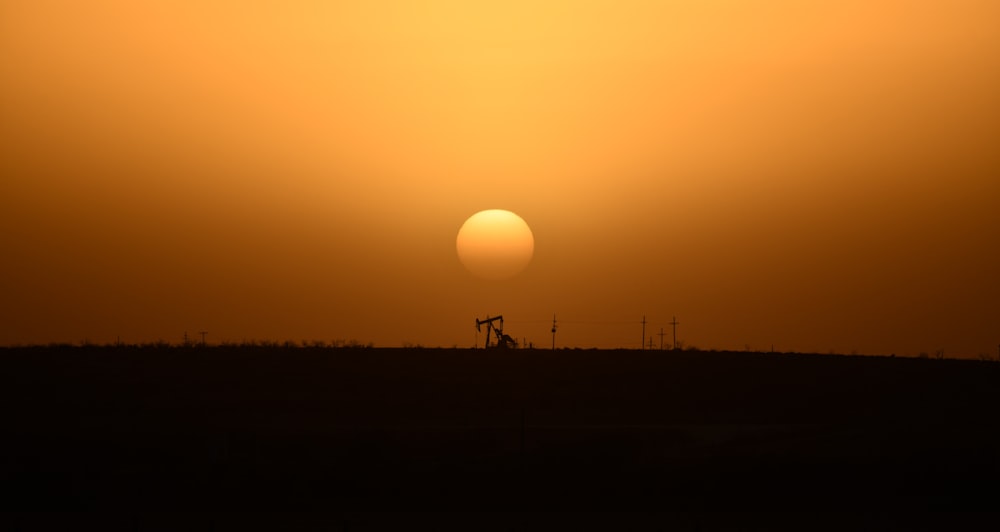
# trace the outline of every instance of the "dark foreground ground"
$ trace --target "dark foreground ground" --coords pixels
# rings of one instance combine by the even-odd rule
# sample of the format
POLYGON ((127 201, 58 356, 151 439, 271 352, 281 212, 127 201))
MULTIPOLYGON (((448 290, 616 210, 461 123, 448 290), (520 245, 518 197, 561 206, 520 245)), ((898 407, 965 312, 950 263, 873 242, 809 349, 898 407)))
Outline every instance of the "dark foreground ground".
MULTIPOLYGON (((105 530, 241 530, 256 526, 283 530, 300 523, 321 531, 434 528, 452 530, 630 530, 971 528, 994 529, 993 516, 959 517, 934 514, 941 510, 992 511, 1000 506, 1000 363, 807 355, 641 351, 240 348, 73 348, 0 349, 0 450, 1 508, 16 512, 36 510, 102 510, 110 512, 105 530), (318 509, 335 512, 298 521, 285 516, 165 517, 167 511, 292 511, 318 509), (385 510, 443 512, 386 517, 371 513, 385 510), (598 512, 680 511, 673 515, 648 514, 606 515, 598 512), (535 510, 568 511, 562 515, 500 514, 535 510), (798 511, 819 511, 824 517, 790 515, 798 511), (769 513, 714 515, 719 511, 769 513), (474 517, 454 512, 487 511, 474 517)), ((0 529, 44 529, 61 521, 50 516, 11 513, 0 529)))

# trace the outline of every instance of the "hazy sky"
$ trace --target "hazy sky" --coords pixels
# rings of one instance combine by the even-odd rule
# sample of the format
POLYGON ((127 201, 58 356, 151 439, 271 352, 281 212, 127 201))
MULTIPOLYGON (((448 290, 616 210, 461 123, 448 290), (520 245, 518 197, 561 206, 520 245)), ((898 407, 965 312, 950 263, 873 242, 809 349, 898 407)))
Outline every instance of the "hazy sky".
POLYGON ((1000 330, 1000 1, 801 1, 399 2, 4 0, 0 13, 0 343, 177 340, 207 329, 209 340, 354 339, 379 345, 469 346, 475 341, 474 318, 503 313, 509 334, 548 346, 552 313, 560 319, 559 346, 638 347, 644 314, 649 337, 677 315, 679 339, 700 347, 913 354, 941 349, 952 355, 996 354, 1000 330), (456 259, 455 236, 467 216, 487 208, 511 209, 535 232, 535 259, 521 275, 503 282, 477 280, 456 259))

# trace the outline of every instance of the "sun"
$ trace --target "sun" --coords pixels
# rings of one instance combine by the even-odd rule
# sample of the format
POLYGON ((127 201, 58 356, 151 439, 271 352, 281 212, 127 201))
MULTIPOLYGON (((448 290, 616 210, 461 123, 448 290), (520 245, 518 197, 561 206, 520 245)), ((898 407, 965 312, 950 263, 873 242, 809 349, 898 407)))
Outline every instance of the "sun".
POLYGON ((508 279, 523 271, 532 259, 534 248, 534 238, 529 226, 519 215, 506 210, 492 209, 478 212, 467 219, 458 232, 456 246, 459 259, 470 272, 479 277, 492 280, 508 279))

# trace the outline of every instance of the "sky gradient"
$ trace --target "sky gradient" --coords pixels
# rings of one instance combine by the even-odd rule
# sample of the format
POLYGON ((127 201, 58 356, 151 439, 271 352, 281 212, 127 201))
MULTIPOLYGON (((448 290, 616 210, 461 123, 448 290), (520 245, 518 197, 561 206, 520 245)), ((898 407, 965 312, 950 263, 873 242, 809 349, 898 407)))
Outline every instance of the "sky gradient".
POLYGON ((561 320, 556 344, 574 347, 639 347, 643 315, 648 338, 677 315, 679 340, 701 348, 914 354, 942 350, 950 356, 996 355, 1000 332, 1000 5, 995 1, 635 2, 169 2, 7 0, 0 5, 0 343, 180 341, 184 332, 209 331, 208 341, 350 339, 382 345, 472 346, 475 318, 503 313, 509 334, 548 347, 553 313, 561 320), (527 221, 535 237, 534 260, 510 281, 486 281, 470 275, 458 260, 454 240, 463 222, 476 211, 508 208, 527 221))

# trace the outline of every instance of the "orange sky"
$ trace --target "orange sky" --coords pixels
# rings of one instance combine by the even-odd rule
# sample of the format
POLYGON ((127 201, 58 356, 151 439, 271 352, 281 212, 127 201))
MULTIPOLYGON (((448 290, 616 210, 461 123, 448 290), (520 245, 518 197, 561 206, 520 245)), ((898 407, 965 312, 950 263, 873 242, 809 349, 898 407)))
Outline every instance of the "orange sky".
POLYGON ((380 345, 471 346, 475 318, 503 312, 511 335, 548 346, 551 315, 560 316, 559 345, 637 348, 644 314, 649 336, 677 315, 679 339, 700 347, 913 354, 941 350, 956 356, 996 355, 1000 332, 1000 4, 995 1, 867 1, 511 2, 87 1, 8 0, 0 3, 0 343, 180 340, 184 331, 209 330, 209 340, 355 339, 380 345), (455 235, 467 216, 487 208, 511 209, 525 219, 535 234, 535 257, 526 272, 506 282, 471 277, 455 257, 455 235))

